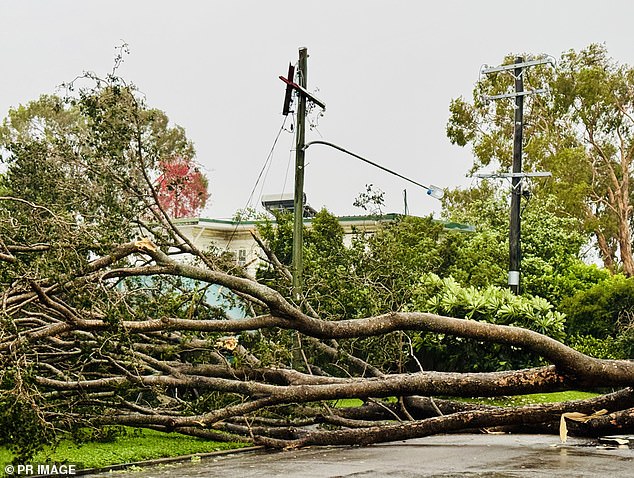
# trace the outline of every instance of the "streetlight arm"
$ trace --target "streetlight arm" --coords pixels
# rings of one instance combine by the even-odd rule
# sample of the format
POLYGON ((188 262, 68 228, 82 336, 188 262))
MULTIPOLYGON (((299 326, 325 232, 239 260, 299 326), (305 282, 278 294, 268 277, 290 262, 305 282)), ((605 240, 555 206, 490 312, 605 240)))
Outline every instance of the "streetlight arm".
POLYGON ((442 199, 442 190, 433 186, 429 187, 417 182, 383 166, 365 158, 333 143, 321 140, 316 140, 306 143, 304 146, 304 150, 314 144, 319 144, 326 145, 352 156, 358 159, 376 167, 382 170, 414 184, 427 190, 429 194, 438 199, 442 199))

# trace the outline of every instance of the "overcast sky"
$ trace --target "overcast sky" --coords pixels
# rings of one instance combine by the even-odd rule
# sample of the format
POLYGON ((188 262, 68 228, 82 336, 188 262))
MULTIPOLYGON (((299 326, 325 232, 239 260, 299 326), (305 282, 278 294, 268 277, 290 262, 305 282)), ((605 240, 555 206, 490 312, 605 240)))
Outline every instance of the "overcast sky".
MULTIPOLYGON (((467 186, 471 151, 450 144, 445 133, 449 102, 457 96, 469 96, 482 64, 497 65, 509 53, 549 54, 558 58, 563 51, 582 48, 593 42, 606 43, 610 55, 622 63, 634 64, 634 2, 574 0, 519 2, 474 0, 415 1, 377 0, 265 1, 110 0, 106 2, 82 0, 0 0, 1 71, 0 76, 0 109, 3 118, 9 108, 57 91, 57 86, 88 70, 104 75, 112 69, 115 47, 125 41, 131 49, 118 73, 138 86, 151 106, 164 110, 173 122, 184 127, 196 146, 197 156, 210 181, 211 200, 204 214, 209 217, 228 217, 247 204, 255 187, 250 205, 258 205, 259 195, 293 190, 293 136, 283 130, 273 152, 267 174, 255 185, 284 119, 281 112, 285 86, 277 77, 286 73, 289 62, 296 63, 300 46, 308 47, 308 88, 328 105, 316 128, 307 132, 307 141, 318 139, 333 142, 424 184, 445 187, 467 186)), ((421 215, 439 211, 438 202, 419 188, 325 146, 315 145, 308 149, 305 190, 310 204, 317 209, 324 207, 339 215, 362 213, 351 204, 369 182, 386 192, 386 213, 403 210, 403 190, 407 188, 410 213, 421 215)))

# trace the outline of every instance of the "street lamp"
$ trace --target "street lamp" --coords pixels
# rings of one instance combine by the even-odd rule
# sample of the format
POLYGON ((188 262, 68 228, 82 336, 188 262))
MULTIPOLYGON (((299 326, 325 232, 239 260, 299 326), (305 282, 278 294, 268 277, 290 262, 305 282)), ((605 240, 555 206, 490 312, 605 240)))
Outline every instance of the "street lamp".
POLYGON ((427 186, 404 176, 379 164, 369 160, 344 148, 333 143, 321 140, 315 140, 305 144, 303 148, 305 150, 310 146, 314 144, 320 144, 332 147, 332 148, 336 149, 378 168, 427 190, 427 194, 439 200, 443 198, 444 194, 442 189, 433 185, 427 186))
MULTIPOLYGON (((303 175, 304 153, 306 149, 312 145, 319 144, 331 147, 347 154, 420 187, 426 190, 427 194, 436 199, 442 199, 444 194, 442 189, 433 185, 427 186, 398 173, 333 143, 321 140, 316 140, 304 144, 298 152, 301 153, 301 165, 298 169, 300 173, 301 180, 298 184, 296 179, 295 203, 294 212, 295 217, 293 235, 293 288, 296 300, 299 300, 300 293, 302 285, 303 265, 303 253, 302 255, 303 237, 302 231, 303 223, 303 201, 299 198, 303 198, 303 175)), ((298 147, 303 139, 302 135, 302 139, 298 141, 298 147)))

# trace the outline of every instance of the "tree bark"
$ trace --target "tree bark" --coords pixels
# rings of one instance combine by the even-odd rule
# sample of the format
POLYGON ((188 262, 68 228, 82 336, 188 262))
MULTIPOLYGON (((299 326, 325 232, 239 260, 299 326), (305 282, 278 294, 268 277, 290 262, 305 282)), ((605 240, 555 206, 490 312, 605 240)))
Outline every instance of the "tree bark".
MULTIPOLYGON (((380 427, 370 427, 362 429, 350 429, 331 431, 314 431, 294 440, 282 440, 265 437, 256 437, 256 443, 277 448, 294 448, 308 446, 342 445, 354 443, 362 445, 366 444, 419 438, 435 434, 451 432, 468 429, 515 425, 529 425, 559 421, 562 414, 572 409, 582 413, 592 413, 598 408, 611 408, 634 404, 633 389, 628 389, 616 395, 603 396, 599 399, 555 404, 535 405, 510 409, 467 411, 405 423, 401 423, 380 427)), ((629 408, 588 422, 588 428, 595 426, 600 430, 602 424, 615 421, 622 432, 628 433, 634 429, 633 413, 629 408)))

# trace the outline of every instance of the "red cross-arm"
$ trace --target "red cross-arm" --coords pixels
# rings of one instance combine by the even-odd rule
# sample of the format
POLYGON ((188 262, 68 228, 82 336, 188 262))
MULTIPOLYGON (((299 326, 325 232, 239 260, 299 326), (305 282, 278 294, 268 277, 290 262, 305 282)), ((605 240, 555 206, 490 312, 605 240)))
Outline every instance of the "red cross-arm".
POLYGON ((290 88, 295 89, 299 94, 304 95, 307 99, 316 104, 325 110, 326 106, 325 103, 320 100, 313 95, 305 89, 290 79, 288 79, 283 76, 279 76, 280 79, 287 84, 287 95, 290 88))

